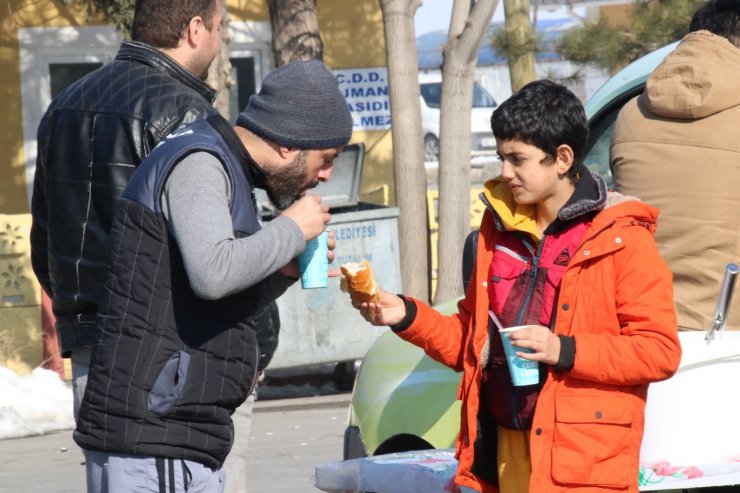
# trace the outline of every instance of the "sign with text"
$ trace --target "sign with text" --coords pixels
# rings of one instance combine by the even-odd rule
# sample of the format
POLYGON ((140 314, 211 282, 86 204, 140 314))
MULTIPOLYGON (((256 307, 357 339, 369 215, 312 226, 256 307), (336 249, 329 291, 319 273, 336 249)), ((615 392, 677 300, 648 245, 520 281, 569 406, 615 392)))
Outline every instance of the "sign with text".
POLYGON ((353 130, 384 130, 391 127, 391 115, 388 91, 388 76, 386 67, 370 68, 339 70, 333 70, 339 84, 340 89, 346 100, 353 119, 353 130))

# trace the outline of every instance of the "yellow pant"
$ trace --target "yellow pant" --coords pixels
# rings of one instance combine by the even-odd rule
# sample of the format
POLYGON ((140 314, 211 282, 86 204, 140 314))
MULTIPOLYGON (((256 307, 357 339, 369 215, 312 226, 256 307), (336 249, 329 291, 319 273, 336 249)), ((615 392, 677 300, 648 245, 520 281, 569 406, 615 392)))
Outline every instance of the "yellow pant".
POLYGON ((529 437, 529 431, 511 430, 497 427, 498 441, 497 453, 499 485, 500 493, 528 493, 531 471, 529 437))

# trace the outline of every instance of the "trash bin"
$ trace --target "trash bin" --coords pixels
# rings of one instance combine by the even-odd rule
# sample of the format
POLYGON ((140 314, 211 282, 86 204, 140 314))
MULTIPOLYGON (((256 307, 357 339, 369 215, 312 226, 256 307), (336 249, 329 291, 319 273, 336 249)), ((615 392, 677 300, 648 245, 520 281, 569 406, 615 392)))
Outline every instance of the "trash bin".
MULTIPOLYGON (((374 327, 365 321, 351 305, 349 295, 339 290, 339 277, 330 278, 328 288, 302 289, 299 281, 277 300, 281 322, 278 348, 267 370, 337 362, 352 362, 362 358, 372 343, 385 328, 374 327)), ((367 259, 371 264, 378 283, 382 288, 391 292, 401 292, 398 232, 398 208, 359 202, 359 188, 364 158, 364 144, 347 145, 335 161, 332 178, 310 192, 320 195, 329 206, 332 218, 328 228, 334 231, 336 240, 335 261, 329 268, 338 268, 339 264, 367 259)), ((265 220, 270 219, 269 202, 264 191, 258 190, 257 201, 263 208, 265 220)))

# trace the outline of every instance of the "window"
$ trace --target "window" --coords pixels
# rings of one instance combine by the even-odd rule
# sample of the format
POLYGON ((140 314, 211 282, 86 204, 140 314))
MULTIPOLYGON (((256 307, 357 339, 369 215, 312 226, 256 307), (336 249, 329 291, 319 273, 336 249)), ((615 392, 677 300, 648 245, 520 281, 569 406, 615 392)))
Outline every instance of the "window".
POLYGON ((612 100, 608 105, 591 118, 589 122, 589 136, 584 155, 584 164, 593 172, 604 178, 609 189, 613 189, 613 179, 610 167, 610 151, 611 139, 618 114, 622 107, 635 96, 643 92, 644 84, 637 86, 612 100))
POLYGON ((420 85, 420 91, 423 98, 427 106, 431 108, 440 108, 441 92, 441 83, 426 83, 420 85))
MULTIPOLYGON (((19 37, 21 68, 21 87, 23 110, 24 153, 26 160, 26 180, 29 202, 32 192, 36 155, 36 129, 51 100, 69 85, 91 71, 114 59, 122 40, 120 33, 111 26, 70 27, 51 27, 19 28, 19 37)), ((246 106, 249 96, 258 90, 263 77, 272 67, 269 48, 271 39, 269 22, 231 22, 229 26, 231 60, 234 67, 233 77, 237 82, 236 90, 232 91, 230 106, 233 121, 241 110, 246 106)))
POLYGON ((472 107, 493 108, 497 106, 496 102, 493 98, 478 82, 474 82, 473 89, 473 102, 472 107))
POLYGON ((67 87, 87 74, 102 66, 102 63, 50 63, 49 70, 51 97, 53 99, 67 87))
POLYGON ((22 28, 18 30, 21 65, 21 91, 23 110, 23 118, 24 152, 26 160, 26 180, 29 203, 32 191, 36 156, 36 133, 38 125, 51 100, 70 84, 114 58, 121 42, 121 35, 111 26, 94 26, 90 27, 50 27, 22 28))
MULTIPOLYGON (((420 84, 420 92, 427 106, 431 108, 440 108, 441 94, 441 82, 425 83, 420 84)), ((474 82, 473 87, 473 98, 472 107, 485 108, 492 108, 496 107, 496 103, 492 97, 478 82, 474 82)))
POLYGON ((250 96, 256 93, 255 57, 230 58, 232 66, 232 78, 235 83, 230 93, 229 112, 231 122, 234 124, 239 113, 245 109, 250 96))

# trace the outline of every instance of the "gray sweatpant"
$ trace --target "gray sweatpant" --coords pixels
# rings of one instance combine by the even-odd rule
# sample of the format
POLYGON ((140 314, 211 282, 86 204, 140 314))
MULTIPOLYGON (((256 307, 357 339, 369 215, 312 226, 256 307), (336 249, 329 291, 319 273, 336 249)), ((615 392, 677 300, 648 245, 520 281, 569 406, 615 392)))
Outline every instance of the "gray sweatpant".
MULTIPOLYGON (((246 471, 248 442, 252 423, 256 389, 249 397, 235 412, 232 416, 234 427, 234 442, 231 450, 225 461, 224 468, 228 480, 224 493, 247 493, 247 475, 246 471)), ((73 409, 76 422, 78 413, 85 391, 91 355, 91 348, 85 347, 72 352, 71 362, 73 378, 73 409)), ((119 491, 117 490, 101 490, 105 491, 119 491)))
POLYGON ((186 460, 148 457, 120 454, 111 454, 90 450, 84 450, 86 461, 87 493, 222 493, 224 488, 224 469, 213 470, 199 463, 186 460))

